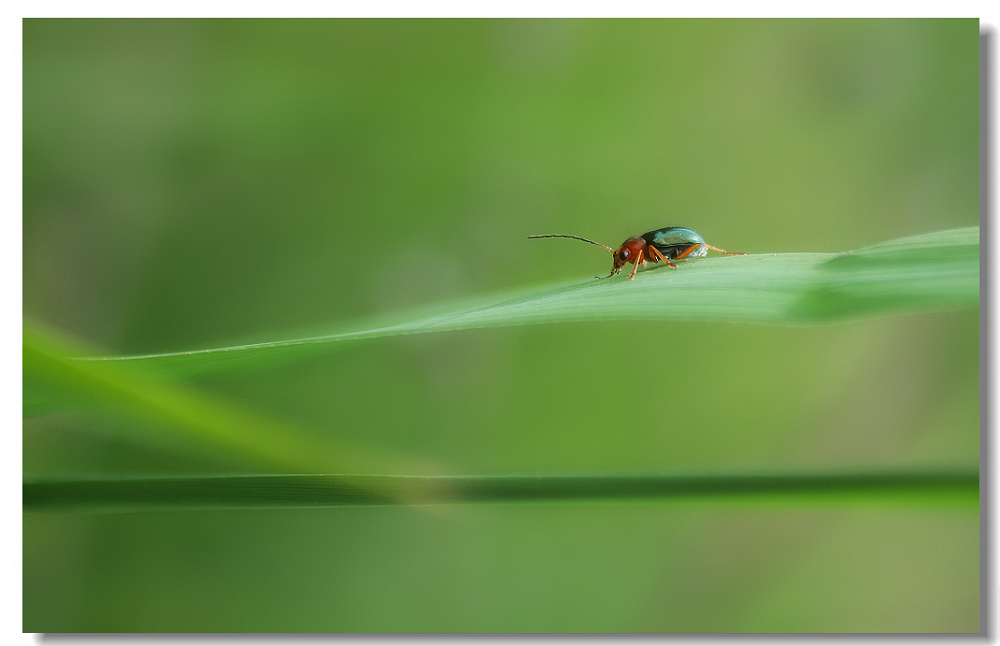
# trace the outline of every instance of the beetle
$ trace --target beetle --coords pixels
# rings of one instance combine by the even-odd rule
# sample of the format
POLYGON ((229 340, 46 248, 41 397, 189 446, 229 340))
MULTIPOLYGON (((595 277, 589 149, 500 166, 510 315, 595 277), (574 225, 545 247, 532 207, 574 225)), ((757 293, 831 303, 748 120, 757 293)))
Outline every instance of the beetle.
POLYGON ((633 279, 639 266, 647 261, 655 263, 662 261, 671 267, 677 268, 671 261, 705 256, 709 249, 725 255, 745 255, 745 252, 729 252, 707 244, 701 236, 693 230, 683 227, 667 227, 627 239, 617 250, 582 237, 560 234, 532 235, 527 238, 543 238, 562 237, 580 240, 605 248, 613 254, 613 269, 608 276, 596 278, 608 278, 619 273, 626 264, 630 262, 635 265, 628 279, 633 279))

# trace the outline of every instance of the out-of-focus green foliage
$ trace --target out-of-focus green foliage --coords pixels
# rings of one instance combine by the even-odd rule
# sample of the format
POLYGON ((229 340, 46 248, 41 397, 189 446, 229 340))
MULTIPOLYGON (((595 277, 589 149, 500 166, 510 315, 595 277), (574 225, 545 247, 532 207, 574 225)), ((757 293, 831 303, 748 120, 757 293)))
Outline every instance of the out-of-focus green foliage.
MULTIPOLYGON (((206 453, 214 451, 258 463, 260 468, 288 471, 349 474, 366 473, 403 473, 415 476, 432 474, 439 470, 415 460, 403 459, 384 452, 372 451, 354 441, 345 440, 336 429, 328 427, 319 432, 301 428, 284 420, 269 418, 207 394, 190 389, 143 368, 118 362, 90 362, 71 359, 77 347, 51 332, 45 333, 26 326, 23 349, 25 382, 36 385, 35 391, 54 393, 60 403, 77 404, 84 407, 111 408, 133 420, 147 420, 158 424, 164 432, 151 437, 142 426, 123 426, 120 431, 125 440, 143 442, 160 440, 176 451, 206 453)), ((393 493, 391 487, 379 487, 379 496, 394 500, 402 498, 403 491, 393 493)), ((349 487, 352 476, 346 475, 349 487)))
MULTIPOLYGON (((551 293, 615 321, 557 311, 547 325, 464 330, 305 350, 297 362, 230 365, 182 384, 152 369, 73 362, 43 337, 24 339, 49 359, 48 384, 26 380, 26 411, 74 383, 79 411, 36 415, 25 420, 23 469, 29 482, 212 478, 260 471, 259 455, 218 451, 206 437, 251 418, 253 433, 303 433, 314 446, 363 446, 367 455, 406 455, 466 476, 676 473, 974 473, 979 457, 978 312, 969 310, 874 317, 911 280, 902 312, 927 306, 920 291, 953 289, 952 268, 974 265, 973 243, 891 251, 875 243, 978 224, 978 23, 974 20, 807 21, 541 20, 114 21, 30 20, 24 23, 24 313, 112 355, 148 355, 328 335, 363 320, 416 321, 408 312, 578 281, 551 293), (803 320, 846 314, 838 326, 793 327, 643 318, 667 282, 752 266, 769 254, 831 253, 864 249, 811 269, 829 278, 796 313, 803 320), (580 281, 607 270, 607 256, 588 245, 524 240, 529 234, 562 232, 609 243, 664 226, 690 226, 715 245, 752 254, 644 273, 634 281, 580 281), (169 414, 147 415, 141 397, 169 414), (185 424, 191 441, 169 439, 185 424)), ((839 507, 635 504, 631 503, 155 511, 131 514, 26 513, 24 519, 24 629, 28 631, 357 631, 976 632, 979 628, 979 518, 972 506, 900 507, 871 494, 839 507)), ((719 288, 719 307, 732 311, 734 292, 719 288)), ((972 290, 952 304, 975 305, 972 290)))

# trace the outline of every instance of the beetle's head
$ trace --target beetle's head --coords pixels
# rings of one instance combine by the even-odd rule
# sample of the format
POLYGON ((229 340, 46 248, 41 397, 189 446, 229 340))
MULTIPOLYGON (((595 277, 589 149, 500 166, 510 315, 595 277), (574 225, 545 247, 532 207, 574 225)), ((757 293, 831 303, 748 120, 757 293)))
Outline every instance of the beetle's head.
POLYGON ((627 263, 635 263, 640 260, 647 243, 643 238, 639 237, 627 239, 613 254, 613 267, 611 275, 618 274, 627 263))

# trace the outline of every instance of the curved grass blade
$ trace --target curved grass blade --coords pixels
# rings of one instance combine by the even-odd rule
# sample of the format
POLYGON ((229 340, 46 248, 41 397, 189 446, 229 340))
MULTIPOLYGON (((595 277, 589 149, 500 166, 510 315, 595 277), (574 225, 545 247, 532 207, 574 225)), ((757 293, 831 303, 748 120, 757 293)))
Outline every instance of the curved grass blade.
POLYGON ((600 501, 658 501, 678 503, 715 503, 732 505, 913 504, 977 509, 979 494, 978 471, 803 474, 760 474, 684 475, 672 474, 519 476, 431 476, 253 475, 193 477, 160 477, 28 480, 23 483, 24 511, 95 512, 120 512, 169 509, 342 507, 398 504, 397 490, 409 491, 406 504, 477 504, 600 501))
POLYGON ((978 307, 979 297, 979 229, 973 227, 909 237, 842 254, 817 253, 765 254, 698 259, 680 263, 677 269, 659 267, 639 273, 635 280, 579 281, 469 306, 453 305, 450 311, 428 316, 411 316, 397 323, 369 325, 354 331, 222 348, 125 357, 91 357, 87 360, 147 365, 189 376, 236 369, 251 364, 288 358, 300 354, 316 354, 339 342, 409 334, 554 322, 636 319, 723 321, 764 324, 809 325, 894 313, 978 307))

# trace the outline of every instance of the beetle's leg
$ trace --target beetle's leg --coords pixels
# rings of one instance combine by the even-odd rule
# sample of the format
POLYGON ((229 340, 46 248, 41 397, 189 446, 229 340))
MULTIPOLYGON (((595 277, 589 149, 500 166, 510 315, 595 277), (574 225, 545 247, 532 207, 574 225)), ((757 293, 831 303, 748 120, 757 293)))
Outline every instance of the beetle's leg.
POLYGON ((663 262, 667 265, 671 267, 676 268, 677 266, 671 262, 657 249, 651 245, 647 248, 651 251, 649 252, 654 256, 654 260, 657 259, 663 262))
POLYGON ((729 252, 704 243, 699 243, 702 245, 721 254, 728 255, 746 255, 746 252, 729 252))
POLYGON ((675 260, 682 260, 692 252, 697 249, 701 246, 709 246, 702 243, 695 243, 684 251, 675 257, 675 260))
POLYGON ((639 267, 645 260, 643 254, 639 253, 641 254, 636 258, 633 269, 629 277, 629 281, 633 279, 639 267))

